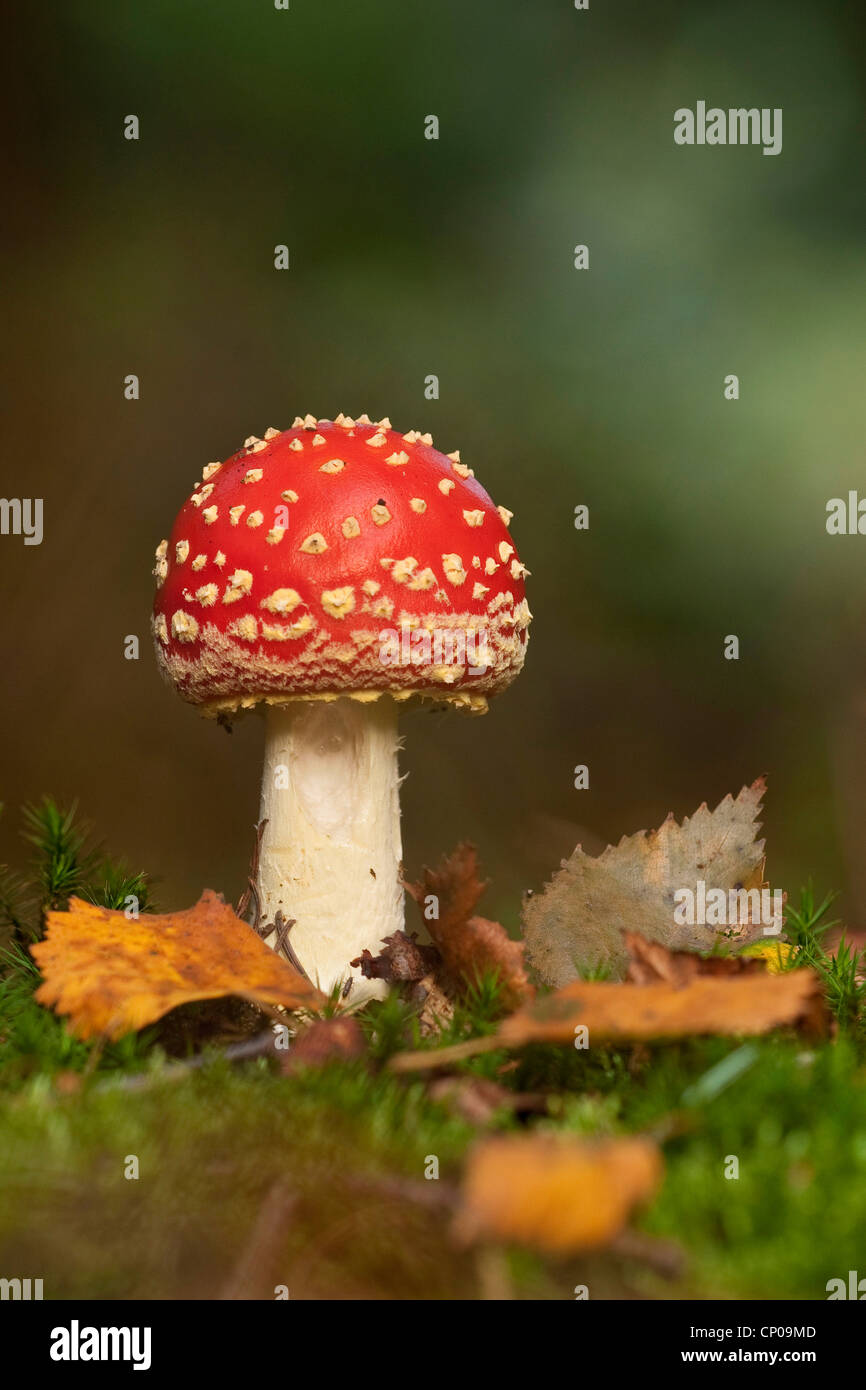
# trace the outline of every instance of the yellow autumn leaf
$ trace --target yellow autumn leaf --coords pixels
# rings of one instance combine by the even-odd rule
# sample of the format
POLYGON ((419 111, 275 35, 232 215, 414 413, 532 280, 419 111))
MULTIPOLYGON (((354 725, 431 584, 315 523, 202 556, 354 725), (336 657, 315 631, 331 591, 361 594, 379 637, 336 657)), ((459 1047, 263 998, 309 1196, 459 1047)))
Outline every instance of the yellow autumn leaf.
POLYGON ((619 1235, 635 1206, 651 1197, 662 1179, 663 1161, 657 1146, 647 1138, 635 1137, 598 1141, 538 1134, 500 1137, 483 1142, 468 1156, 455 1232, 464 1240, 487 1240, 522 1244, 549 1254, 560 1255, 602 1247, 619 1235))
POLYGON ((264 944, 216 893, 206 889, 197 905, 184 911, 129 920, 122 913, 70 898, 68 911, 48 912, 45 939, 30 949, 44 977, 35 999, 69 1017, 71 1029, 83 1038, 101 1034, 113 1039, 152 1023, 180 1004, 238 994, 262 1004, 314 1009, 326 1001, 316 988, 291 965, 264 944))
POLYGON ((768 941, 763 943, 756 943, 744 949, 740 954, 746 957, 757 958, 763 960, 769 973, 774 974, 781 974, 785 971, 796 951, 796 946, 790 943, 775 941, 768 941))

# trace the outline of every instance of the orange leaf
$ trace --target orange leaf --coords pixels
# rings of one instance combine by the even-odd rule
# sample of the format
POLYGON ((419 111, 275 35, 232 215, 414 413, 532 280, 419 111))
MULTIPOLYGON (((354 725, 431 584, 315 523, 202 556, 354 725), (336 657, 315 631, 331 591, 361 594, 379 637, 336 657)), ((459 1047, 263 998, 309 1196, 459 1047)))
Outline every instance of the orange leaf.
POLYGON ((45 939, 31 949, 44 978, 35 998, 69 1016, 72 1029, 83 1039, 100 1033, 112 1039, 145 1027, 182 1003, 239 994, 261 1004, 314 1009, 325 1001, 317 989, 257 937, 212 890, 205 890, 195 907, 172 914, 146 916, 130 921, 122 911, 112 911, 71 897, 67 912, 48 912, 45 939))
POLYGON ((480 1145, 469 1155, 464 1180, 461 1206, 456 1221, 456 1233, 464 1239, 482 1239, 519 1243, 550 1254, 559 1255, 606 1246, 621 1232, 633 1207, 653 1195, 661 1179, 663 1164, 658 1147, 646 1138, 637 1137, 597 1142, 543 1135, 497 1137, 480 1145))
POLYGON ((400 1072, 433 1070, 502 1047, 520 1048, 533 1043, 575 1043, 578 1028, 587 1028, 589 1047, 600 1042, 644 1042, 700 1035, 758 1035, 784 1025, 798 1026, 815 1037, 827 1032, 827 1015, 819 979, 812 970, 800 969, 773 975, 761 966, 758 973, 699 975, 683 985, 664 981, 638 985, 602 982, 577 982, 543 997, 504 1019, 496 1032, 442 1048, 396 1054, 389 1062, 389 1070, 400 1072))
POLYGON ((757 1035, 787 1024, 803 1023, 813 1031, 823 1031, 825 1016, 818 977, 811 970, 801 969, 774 976, 763 970, 756 974, 698 976, 683 986, 662 982, 640 985, 599 982, 576 982, 503 1020, 496 1036, 500 1045, 522 1046, 532 1042, 567 1042, 574 1038, 577 1025, 588 1028, 590 1045, 600 1041, 641 1041, 709 1034, 728 1035, 757 1035))
POLYGON ((478 880, 477 852, 472 845, 463 843, 449 856, 443 857, 437 870, 423 868, 421 882, 405 885, 422 909, 427 898, 433 896, 438 901, 438 919, 424 919, 424 924, 438 950, 447 969, 455 979, 472 982, 487 971, 496 972, 502 984, 505 1007, 514 1007, 532 996, 534 992, 525 974, 522 943, 509 938, 501 924, 472 914, 487 885, 478 880))

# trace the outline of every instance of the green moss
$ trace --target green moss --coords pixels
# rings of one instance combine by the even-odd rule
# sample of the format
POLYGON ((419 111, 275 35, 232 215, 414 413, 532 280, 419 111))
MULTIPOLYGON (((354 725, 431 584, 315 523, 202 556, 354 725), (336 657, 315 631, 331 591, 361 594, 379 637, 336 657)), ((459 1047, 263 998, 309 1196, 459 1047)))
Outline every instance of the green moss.
POLYGON ((234 1071, 218 1062, 179 1082, 160 1082, 158 1069, 149 1091, 88 1090, 61 1099, 40 1076, 0 1111, 0 1245, 6 1265, 24 1264, 45 1273, 46 1296, 214 1297, 230 1278, 275 1182, 284 1185, 294 1205, 292 1219, 274 1251, 273 1269, 255 1295, 268 1298, 277 1282, 301 1287, 309 1294, 330 1281, 348 1293, 375 1286, 384 1296, 447 1297, 450 1284, 467 1293, 465 1263, 450 1243, 442 1211, 406 1198, 402 1183, 424 1195, 438 1185, 424 1182, 428 1156, 438 1157, 442 1187, 453 1179, 473 1131, 445 1110, 426 1101, 422 1087, 371 1075, 360 1065, 335 1065, 283 1079, 261 1064, 234 1071), (321 1268, 309 1268, 308 1252, 320 1246, 321 1268), (124 1177, 131 1155, 137 1159, 139 1178, 124 1177))
MULTIPOLYGON (((854 1047, 846 1041, 806 1051, 791 1042, 770 1039, 759 1046, 755 1063, 725 1090, 687 1115, 691 1127, 666 1145, 667 1175, 664 1190, 647 1218, 649 1229, 686 1240, 693 1260, 693 1278, 703 1287, 739 1297, 825 1298, 826 1281, 862 1264, 866 1238, 866 1078, 854 1047), (738 1178, 724 1176, 733 1169, 730 1158, 737 1159, 738 1178)), ((682 1070, 666 1058, 635 1103, 624 1107, 624 1117, 632 1123, 664 1114, 682 1083, 682 1070)))
POLYGON ((33 994, 40 977, 33 961, 20 947, 15 946, 0 955, 0 964, 6 964, 6 973, 0 976, 0 1091, 16 1090, 34 1076, 49 1078, 61 1072, 83 1072, 98 1058, 100 1071, 108 1073, 118 1069, 128 1071, 140 1068, 154 1047, 155 1030, 151 1029, 127 1036, 95 1053, 94 1045, 83 1043, 71 1035, 63 1021, 35 1001, 33 994))

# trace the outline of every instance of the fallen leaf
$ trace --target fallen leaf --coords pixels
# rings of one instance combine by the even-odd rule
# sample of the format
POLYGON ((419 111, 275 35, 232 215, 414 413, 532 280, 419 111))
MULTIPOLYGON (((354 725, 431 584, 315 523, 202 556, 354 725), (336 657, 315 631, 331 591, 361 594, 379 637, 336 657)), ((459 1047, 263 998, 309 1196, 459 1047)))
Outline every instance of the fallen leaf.
POLYGON ((773 975, 758 962, 758 972, 697 976, 683 985, 664 981, 641 984, 578 981, 537 1000, 503 1020, 494 1033, 438 1049, 398 1054, 390 1059, 389 1068, 398 1072, 432 1070, 499 1048, 519 1048, 534 1043, 574 1044, 578 1028, 587 1028, 589 1046, 607 1042, 635 1043, 702 1035, 746 1036, 762 1034, 782 1026, 796 1026, 809 1036, 822 1036, 827 1033, 828 1019, 820 980, 814 972, 804 968, 773 975))
POLYGON ((302 1067, 318 1067, 332 1060, 352 1060, 363 1056, 367 1051, 364 1035, 360 1025, 354 1017, 343 1016, 315 1020, 293 1039, 289 1050, 281 1056, 281 1071, 286 1075, 302 1067))
POLYGON ((236 994, 263 1005, 315 1009, 326 1001, 317 989, 265 945, 216 893, 206 889, 196 906, 174 914, 144 915, 130 922, 125 915, 71 897, 68 910, 47 912, 45 940, 30 949, 45 979, 34 996, 40 1002, 70 1017, 70 1026, 82 1039, 99 1034, 113 1039, 142 1028, 181 1004, 236 994))
POLYGON ((517 1092, 487 1078, 471 1075, 441 1077, 428 1084, 428 1095, 431 1100, 446 1105, 469 1123, 479 1126, 487 1125, 498 1112, 508 1111, 514 1114, 547 1113, 547 1097, 540 1093, 517 1092))
POLYGON ((477 853, 473 845, 463 843, 449 856, 443 857, 437 870, 423 868, 420 882, 405 885, 424 913, 425 904, 431 896, 437 900, 438 916, 433 918, 424 917, 424 924, 440 954, 445 968, 456 981, 472 984, 485 972, 495 971, 500 979, 505 1007, 514 1007, 534 994, 525 972, 522 943, 511 939, 499 923, 474 915, 474 910, 486 887, 478 878, 477 853))
POLYGON ((746 958, 749 952, 726 956, 702 956, 692 952, 671 951, 657 942, 648 941, 637 933, 625 932, 624 939, 628 955, 627 980, 631 983, 641 985, 662 981, 679 986, 686 984, 699 976, 731 976, 760 973, 766 968, 763 959, 746 958))
POLYGON ((365 978, 382 979, 402 987, 404 999, 416 1009, 422 1036, 434 1036, 453 1018, 454 1010, 452 999, 455 984, 444 968, 441 955, 436 946, 418 943, 417 934, 398 931, 383 939, 384 949, 375 957, 366 949, 349 964, 358 967, 365 978))
POLYGON ((785 972, 792 957, 796 953, 797 947, 793 944, 776 940, 755 944, 746 948, 742 953, 743 957, 759 959, 763 962, 767 970, 772 973, 781 973, 785 972))
POLYGON ((615 980, 623 977, 629 961, 623 933, 631 930, 675 950, 709 951, 720 937, 738 946, 765 939, 763 923, 751 921, 731 928, 676 923, 674 892, 687 888, 694 892, 700 879, 708 891, 762 888, 764 842, 756 840, 758 819, 766 782, 761 778, 734 798, 728 795, 712 813, 704 804, 680 826, 670 814, 659 829, 627 836, 595 858, 585 854, 579 845, 542 892, 529 899, 524 910, 526 958, 544 981, 557 987, 604 967, 615 980))
POLYGON ((382 939, 384 948, 375 958, 366 947, 360 956, 349 962, 352 967, 360 968, 362 976, 369 979, 382 979, 392 983, 420 981, 436 968, 441 956, 435 947, 417 943, 417 934, 398 931, 382 939))
POLYGON ((662 1181, 663 1163, 659 1148, 648 1139, 636 1137, 593 1142, 570 1137, 533 1135, 492 1138, 478 1146, 468 1157, 455 1229, 459 1239, 518 1243, 555 1256, 604 1247, 621 1233, 634 1206, 649 1199, 662 1181))
POLYGON ((646 1041, 704 1035, 759 1035, 784 1025, 803 1025, 807 1031, 823 1031, 826 1021, 820 980, 812 970, 798 969, 777 976, 769 973, 759 964, 759 972, 716 976, 698 976, 684 985, 662 981, 642 985, 577 981, 503 1020, 495 1036, 501 1046, 522 1046, 532 1042, 573 1042, 578 1025, 588 1028, 590 1045, 602 1041, 646 1041))

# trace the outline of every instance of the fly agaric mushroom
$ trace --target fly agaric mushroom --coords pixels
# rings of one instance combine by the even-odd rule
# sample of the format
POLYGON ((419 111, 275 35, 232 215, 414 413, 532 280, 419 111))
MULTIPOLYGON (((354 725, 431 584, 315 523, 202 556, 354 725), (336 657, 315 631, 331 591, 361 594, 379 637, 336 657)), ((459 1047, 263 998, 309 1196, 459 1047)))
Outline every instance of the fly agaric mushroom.
MULTIPOLYGON (((226 720, 257 705, 264 711, 266 730, 260 817, 264 822, 257 885, 262 920, 293 919, 291 947, 315 983, 326 992, 350 976, 349 962, 403 927, 397 717, 402 702, 429 700, 483 713, 489 696, 508 686, 522 667, 530 615, 524 593, 524 570, 507 530, 512 514, 496 506, 456 453, 443 456, 428 435, 341 415, 334 421, 298 417, 290 430, 253 437, 224 463, 210 463, 156 554, 155 644, 162 675, 206 715, 226 720)), ((356 970, 354 999, 383 990, 381 982, 362 981, 356 970)))

